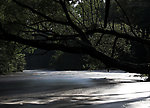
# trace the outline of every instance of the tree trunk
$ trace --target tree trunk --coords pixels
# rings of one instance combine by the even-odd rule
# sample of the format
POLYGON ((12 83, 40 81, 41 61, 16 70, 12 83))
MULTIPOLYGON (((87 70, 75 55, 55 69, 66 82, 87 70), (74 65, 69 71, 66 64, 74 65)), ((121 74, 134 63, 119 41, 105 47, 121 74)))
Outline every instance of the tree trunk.
POLYGON ((146 81, 150 81, 150 74, 148 74, 148 79, 147 77, 146 81))

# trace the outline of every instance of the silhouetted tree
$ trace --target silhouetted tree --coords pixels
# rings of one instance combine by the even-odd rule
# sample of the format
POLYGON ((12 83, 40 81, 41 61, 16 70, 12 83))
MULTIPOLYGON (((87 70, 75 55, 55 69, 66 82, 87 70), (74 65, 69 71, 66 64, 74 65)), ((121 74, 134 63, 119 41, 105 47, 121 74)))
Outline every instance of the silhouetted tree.
MULTIPOLYGON (((142 37, 141 29, 137 29, 137 24, 132 23, 123 8, 117 0, 112 1, 116 3, 117 9, 121 9, 121 13, 116 13, 114 16, 116 16, 115 18, 111 18, 110 13, 111 15, 110 7, 112 3, 110 0, 105 0, 105 2, 102 0, 69 0, 71 1, 65 0, 38 0, 40 1, 32 0, 28 1, 20 0, 9 0, 10 7, 6 7, 13 13, 3 13, 5 18, 1 18, 0 35, 0 40, 13 41, 23 44, 47 50, 58 50, 70 53, 85 54, 90 55, 90 56, 99 60, 105 64, 108 68, 112 68, 111 67, 127 71, 128 72, 132 72, 144 74, 150 74, 150 65, 147 63, 138 63, 127 61, 122 61, 116 56, 127 51, 124 51, 131 46, 131 40, 141 44, 146 45, 150 45, 150 39, 142 37), (118 19, 119 14, 126 16, 124 18, 120 17, 118 19)), ((146 35, 149 37, 149 34, 146 35)))

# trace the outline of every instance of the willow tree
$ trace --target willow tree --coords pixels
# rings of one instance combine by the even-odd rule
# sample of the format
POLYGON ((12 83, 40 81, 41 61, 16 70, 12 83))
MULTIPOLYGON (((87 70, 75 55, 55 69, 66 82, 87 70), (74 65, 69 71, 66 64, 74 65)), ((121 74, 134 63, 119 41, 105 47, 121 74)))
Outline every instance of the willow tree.
MULTIPOLYGON (((115 2, 118 9, 121 9, 122 13, 116 13, 115 17, 111 18, 110 14, 111 14, 112 9, 117 9, 109 7, 112 3, 110 0, 58 0, 31 0, 27 1, 21 0, 7 0, 14 6, 10 8, 13 13, 10 17, 8 12, 6 19, 1 17, 0 36, 0 40, 12 41, 38 48, 49 50, 59 50, 65 52, 80 54, 85 54, 90 56, 102 62, 109 68, 115 68, 127 71, 127 72, 131 72, 145 74, 150 74, 150 67, 149 63, 134 63, 130 61, 125 61, 118 58, 117 55, 124 52, 124 50, 128 50, 130 46, 131 40, 142 44, 150 45, 150 40, 148 39, 142 38, 142 34, 140 30, 136 28, 136 25, 133 25, 125 11, 120 4, 119 1, 115 0, 113 2, 115 2), (125 16, 123 19, 117 17, 121 14, 125 16), (7 29, 6 25, 9 21, 10 25, 9 26, 10 29, 7 29), (18 29, 13 29, 14 25, 18 29)), ((149 37, 149 33, 147 36, 149 37)))

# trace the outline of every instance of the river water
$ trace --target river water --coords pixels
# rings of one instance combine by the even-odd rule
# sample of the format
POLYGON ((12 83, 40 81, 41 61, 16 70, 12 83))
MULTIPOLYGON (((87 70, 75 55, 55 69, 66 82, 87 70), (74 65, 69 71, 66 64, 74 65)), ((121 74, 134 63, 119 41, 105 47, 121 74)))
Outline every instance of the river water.
POLYGON ((118 70, 111 70, 109 73, 104 70, 98 71, 58 71, 36 70, 26 70, 22 73, 18 73, 10 75, 0 76, 0 108, 150 108, 150 82, 143 82, 147 77, 142 77, 138 74, 126 73, 122 71, 118 70))

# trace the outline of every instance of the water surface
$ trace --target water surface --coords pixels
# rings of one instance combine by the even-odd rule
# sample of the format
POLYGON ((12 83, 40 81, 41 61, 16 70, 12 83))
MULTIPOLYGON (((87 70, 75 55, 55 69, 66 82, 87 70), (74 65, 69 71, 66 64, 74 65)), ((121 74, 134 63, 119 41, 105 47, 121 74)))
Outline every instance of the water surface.
POLYGON ((109 72, 104 71, 106 70, 96 71, 57 71, 35 70, 26 70, 22 73, 20 73, 4 76, 0 76, 0 108, 150 108, 150 82, 141 82, 146 79, 138 74, 126 73, 122 71, 117 70, 113 70, 109 72))

